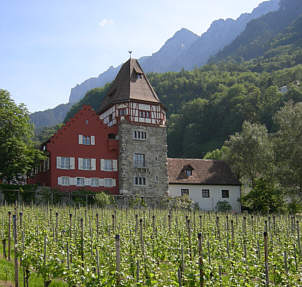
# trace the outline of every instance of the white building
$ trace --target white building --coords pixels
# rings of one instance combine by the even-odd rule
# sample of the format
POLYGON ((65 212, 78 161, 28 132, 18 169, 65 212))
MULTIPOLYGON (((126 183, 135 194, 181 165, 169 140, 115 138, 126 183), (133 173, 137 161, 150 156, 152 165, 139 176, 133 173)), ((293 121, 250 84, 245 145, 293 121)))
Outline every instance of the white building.
POLYGON ((168 194, 173 197, 180 196, 187 194, 194 202, 198 203, 200 208, 207 211, 215 210, 218 202, 223 201, 227 201, 231 206, 233 211, 237 212, 241 211, 240 199, 241 189, 241 184, 231 171, 229 167, 225 162, 216 160, 188 159, 168 158, 168 175, 169 183, 168 194))

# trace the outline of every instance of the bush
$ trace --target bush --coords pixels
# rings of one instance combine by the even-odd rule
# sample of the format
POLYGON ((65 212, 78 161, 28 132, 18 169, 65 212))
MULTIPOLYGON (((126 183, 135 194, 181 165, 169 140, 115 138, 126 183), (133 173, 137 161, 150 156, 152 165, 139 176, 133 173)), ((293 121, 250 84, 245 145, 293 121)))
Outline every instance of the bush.
POLYGON ((287 208, 289 213, 292 214, 296 214, 301 212, 302 210, 302 206, 301 202, 297 201, 299 200, 293 199, 289 204, 288 202, 287 208))
POLYGON ((110 204, 111 200, 110 202, 110 196, 104 192, 100 192, 95 195, 95 200, 96 204, 100 207, 104 207, 110 204))
POLYGON ((264 178, 259 178, 255 180, 253 188, 246 196, 242 197, 243 204, 250 208, 254 212, 259 212, 263 214, 283 212, 285 208, 284 196, 282 191, 278 188, 276 186, 273 182, 264 178))
POLYGON ((35 191, 37 187, 36 185, 25 185, 5 184, 0 184, 0 189, 4 195, 4 199, 6 202, 11 204, 14 203, 20 199, 26 203, 30 203, 35 197, 35 191))
POLYGON ((216 210, 219 212, 228 212, 232 210, 232 208, 229 202, 225 201, 218 201, 216 206, 216 210))

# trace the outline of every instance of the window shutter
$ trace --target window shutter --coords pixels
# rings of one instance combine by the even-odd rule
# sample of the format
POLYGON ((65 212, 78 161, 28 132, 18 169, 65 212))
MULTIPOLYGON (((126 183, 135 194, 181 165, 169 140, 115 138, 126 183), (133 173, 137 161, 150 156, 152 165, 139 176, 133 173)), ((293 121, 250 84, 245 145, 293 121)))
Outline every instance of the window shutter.
POLYGON ((62 185, 62 178, 60 177, 58 177, 58 185, 62 185))
POLYGON ((83 136, 81 135, 78 136, 79 144, 82 144, 83 142, 83 136))
POLYGON ((70 157, 70 169, 75 169, 75 158, 74 157, 70 157))
POLYGON ((101 170, 104 171, 105 167, 105 160, 103 159, 101 159, 101 170))
POLYGON ((91 136, 91 145, 95 145, 95 136, 91 136))
POLYGON ((113 171, 117 171, 117 160, 113 160, 113 171))
POLYGON ((115 187, 116 185, 116 179, 112 179, 112 186, 115 187))
POLYGON ((85 186, 89 186, 91 182, 90 178, 84 178, 84 180, 85 186))
POLYGON ((83 170, 83 159, 82 158, 78 158, 78 168, 79 170, 83 170))
POLYGON ((99 186, 104 186, 104 179, 100 178, 99 179, 99 186))
POLYGON ((96 170, 96 159, 92 158, 91 161, 91 170, 96 170))
POLYGON ((61 157, 58 157, 57 155, 56 160, 57 168, 61 168, 61 157))

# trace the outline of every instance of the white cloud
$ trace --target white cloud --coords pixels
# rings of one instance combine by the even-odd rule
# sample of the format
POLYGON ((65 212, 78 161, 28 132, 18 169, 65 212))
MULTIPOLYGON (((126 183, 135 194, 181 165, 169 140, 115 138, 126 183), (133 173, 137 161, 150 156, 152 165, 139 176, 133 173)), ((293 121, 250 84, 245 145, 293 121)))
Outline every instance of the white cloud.
POLYGON ((99 26, 102 28, 107 25, 110 25, 114 23, 115 22, 111 19, 107 19, 105 18, 99 22, 99 26))

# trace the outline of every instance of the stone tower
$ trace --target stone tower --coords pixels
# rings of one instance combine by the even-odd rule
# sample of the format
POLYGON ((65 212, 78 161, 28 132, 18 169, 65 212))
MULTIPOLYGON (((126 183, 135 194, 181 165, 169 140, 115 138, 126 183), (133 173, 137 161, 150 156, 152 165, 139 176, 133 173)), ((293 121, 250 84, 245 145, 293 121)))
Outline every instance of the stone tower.
POLYGON ((118 174, 119 191, 122 194, 132 194, 148 196, 159 195, 164 195, 168 189, 167 160, 166 121, 166 113, 164 108, 139 64, 137 60, 131 58, 125 63, 124 63, 101 104, 99 113, 100 117, 108 127, 117 126, 117 133, 110 136, 119 141, 118 174))

